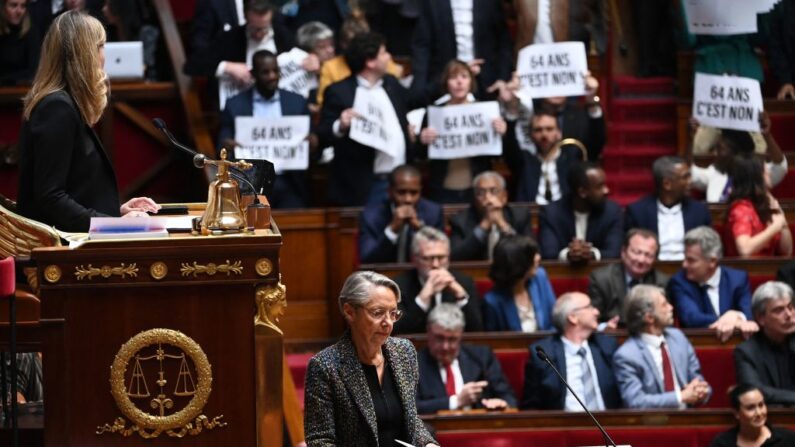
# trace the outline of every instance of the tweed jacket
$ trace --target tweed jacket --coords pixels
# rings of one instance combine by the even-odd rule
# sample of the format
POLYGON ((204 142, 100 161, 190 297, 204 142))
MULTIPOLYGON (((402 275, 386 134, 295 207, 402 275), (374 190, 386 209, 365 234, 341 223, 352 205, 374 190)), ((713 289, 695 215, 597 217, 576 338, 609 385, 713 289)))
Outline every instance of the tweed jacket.
MULTIPOLYGON (((336 344, 321 351, 310 360, 306 377, 305 394, 305 439, 308 447, 353 446, 378 446, 378 432, 375 409, 363 370, 348 331, 336 344)), ((436 442, 417 415, 416 396, 419 372, 416 350, 408 340, 390 337, 384 345, 385 360, 390 364, 401 401, 409 437, 405 441, 418 446, 436 442)))

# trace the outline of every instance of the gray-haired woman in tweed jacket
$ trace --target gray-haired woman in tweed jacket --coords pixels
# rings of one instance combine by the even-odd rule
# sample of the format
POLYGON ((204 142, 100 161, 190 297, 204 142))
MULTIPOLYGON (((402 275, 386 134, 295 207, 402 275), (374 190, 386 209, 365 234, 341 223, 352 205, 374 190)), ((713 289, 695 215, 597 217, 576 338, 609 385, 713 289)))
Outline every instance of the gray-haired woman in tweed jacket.
POLYGON ((339 298, 340 309, 350 328, 336 344, 320 352, 310 360, 306 377, 305 412, 305 436, 308 447, 323 446, 396 446, 395 439, 422 447, 435 446, 436 442, 418 416, 416 408, 416 393, 418 374, 416 351, 410 341, 390 337, 394 322, 400 318, 402 312, 397 308, 401 293, 396 284, 385 276, 372 272, 355 272, 346 280, 339 298))

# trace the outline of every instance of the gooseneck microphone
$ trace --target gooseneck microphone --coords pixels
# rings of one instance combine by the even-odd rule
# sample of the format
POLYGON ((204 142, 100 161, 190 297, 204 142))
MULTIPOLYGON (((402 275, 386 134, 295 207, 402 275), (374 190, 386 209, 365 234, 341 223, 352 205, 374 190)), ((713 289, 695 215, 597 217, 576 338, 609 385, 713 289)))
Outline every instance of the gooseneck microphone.
POLYGON ((610 446, 617 447, 616 443, 608 434, 589 409, 584 404, 580 398, 555 366, 549 358, 547 354, 541 346, 536 346, 536 353, 539 358, 552 368, 552 369, 562 382, 572 394, 581 406, 590 417, 603 436, 606 447, 610 446))

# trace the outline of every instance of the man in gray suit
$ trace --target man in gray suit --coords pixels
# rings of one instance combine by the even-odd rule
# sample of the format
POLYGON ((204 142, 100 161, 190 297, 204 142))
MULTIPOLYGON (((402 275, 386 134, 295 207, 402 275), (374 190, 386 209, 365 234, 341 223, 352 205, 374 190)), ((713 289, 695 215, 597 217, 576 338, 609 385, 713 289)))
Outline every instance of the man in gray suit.
POLYGON ((700 373, 700 365, 692 345, 680 330, 670 327, 673 323, 673 307, 666 299, 662 288, 650 285, 639 285, 631 289, 624 306, 625 323, 631 336, 615 353, 613 365, 623 402, 628 408, 687 408, 707 402, 711 394, 711 388, 700 373))
POLYGON ((653 268, 659 249, 657 235, 650 230, 634 228, 626 233, 621 252, 621 262, 613 263, 595 270, 590 274, 588 294, 591 298, 592 303, 600 312, 599 321, 609 327, 614 328, 625 324, 619 320, 624 299, 629 289, 638 284, 651 284, 665 289, 668 282, 669 276, 653 268))

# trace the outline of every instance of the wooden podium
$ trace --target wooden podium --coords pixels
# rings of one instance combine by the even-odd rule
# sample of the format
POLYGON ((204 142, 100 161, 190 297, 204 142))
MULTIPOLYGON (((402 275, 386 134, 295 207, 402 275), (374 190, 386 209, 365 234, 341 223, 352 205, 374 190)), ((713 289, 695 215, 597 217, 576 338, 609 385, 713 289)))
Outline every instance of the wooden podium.
POLYGON ((274 224, 271 230, 259 230, 251 234, 203 237, 180 234, 160 239, 91 241, 72 249, 63 247, 35 249, 34 254, 41 291, 41 324, 44 366, 45 446, 202 446, 231 445, 267 447, 282 445, 283 419, 282 409, 283 339, 276 322, 286 306, 284 287, 280 284, 279 255, 282 238, 274 224))

